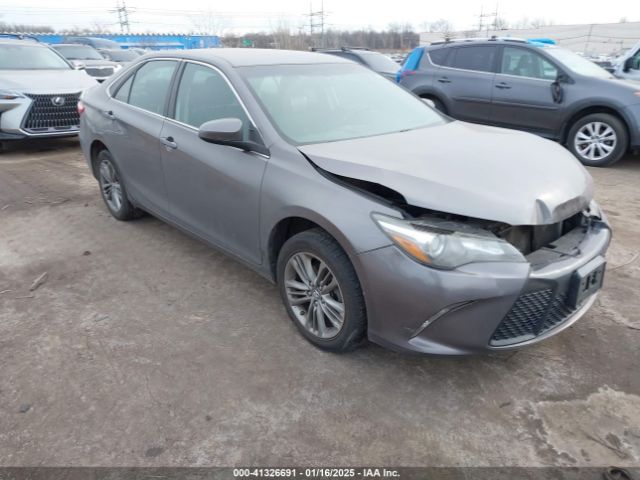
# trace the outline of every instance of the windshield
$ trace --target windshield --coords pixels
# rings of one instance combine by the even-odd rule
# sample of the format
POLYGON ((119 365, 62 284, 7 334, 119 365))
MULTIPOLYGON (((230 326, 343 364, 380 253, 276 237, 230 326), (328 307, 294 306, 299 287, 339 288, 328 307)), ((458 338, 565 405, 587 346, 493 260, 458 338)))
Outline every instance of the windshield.
POLYGON ((545 48, 545 52, 560 62, 571 71, 581 75, 602 78, 612 78, 612 74, 591 61, 586 59, 575 53, 562 48, 549 47, 545 48))
POLYGON ((131 50, 105 50, 104 54, 107 59, 118 62, 125 62, 132 61, 140 55, 136 52, 131 50))
POLYGON ((88 46, 74 45, 73 46, 69 45, 70 46, 53 46, 59 52, 66 58, 70 60, 103 60, 103 58, 98 51, 93 48, 88 46))
POLYGON ((362 59, 374 70, 378 72, 393 73, 395 74, 399 69, 400 67, 396 62, 392 60, 388 57, 382 54, 374 52, 361 52, 360 54, 362 59))
POLYGON ((71 66, 52 50, 46 47, 38 45, 22 45, 0 44, 0 70, 28 70, 51 69, 71 69, 71 66))
POLYGON ((342 64, 314 64, 310 65, 285 65, 244 67, 239 69, 253 92, 280 133, 294 144, 321 143, 404 131, 446 123, 443 117, 407 91, 374 72, 358 65, 342 64))

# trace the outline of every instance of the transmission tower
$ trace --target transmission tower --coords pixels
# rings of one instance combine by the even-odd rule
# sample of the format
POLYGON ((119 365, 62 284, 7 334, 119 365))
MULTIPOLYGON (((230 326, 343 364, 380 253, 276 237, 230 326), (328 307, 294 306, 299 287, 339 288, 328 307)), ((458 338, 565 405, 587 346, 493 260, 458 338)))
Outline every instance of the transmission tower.
POLYGON ((320 28, 320 48, 325 47, 325 19, 327 15, 324 9, 324 1, 322 0, 320 10, 316 11, 313 10, 313 5, 310 3, 309 13, 304 15, 310 19, 308 25, 311 44, 312 48, 314 45, 314 35, 316 28, 320 28))
POLYGON ((120 27, 121 33, 130 33, 129 10, 126 5, 126 0, 118 0, 117 3, 116 8, 110 11, 118 14, 118 23, 120 27))

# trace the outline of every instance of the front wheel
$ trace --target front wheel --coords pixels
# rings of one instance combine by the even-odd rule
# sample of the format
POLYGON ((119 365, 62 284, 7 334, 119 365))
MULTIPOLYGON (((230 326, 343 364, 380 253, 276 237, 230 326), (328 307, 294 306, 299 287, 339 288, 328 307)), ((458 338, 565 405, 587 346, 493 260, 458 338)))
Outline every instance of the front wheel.
POLYGON ((612 165, 623 157, 627 150, 628 144, 628 133, 622 121, 613 115, 602 113, 596 113, 584 117, 577 121, 571 128, 567 139, 568 147, 575 156, 586 166, 601 167, 612 165))
POLYGON ((366 331, 366 314, 364 300, 359 281, 349 258, 335 240, 323 230, 313 229, 294 235, 283 246, 278 257, 277 277, 280 293, 288 313, 298 329, 307 340, 321 349, 337 352, 351 351, 364 343, 366 331))

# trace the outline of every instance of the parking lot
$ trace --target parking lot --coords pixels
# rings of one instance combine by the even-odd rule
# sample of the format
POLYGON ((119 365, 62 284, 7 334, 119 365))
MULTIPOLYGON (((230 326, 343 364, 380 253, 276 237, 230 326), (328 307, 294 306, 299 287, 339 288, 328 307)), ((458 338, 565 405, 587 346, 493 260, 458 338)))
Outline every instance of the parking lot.
POLYGON ((151 217, 128 223, 114 221, 104 206, 75 139, 13 145, 0 159, 0 464, 5 465, 138 465, 142 466, 282 464, 445 466, 475 465, 567 466, 637 465, 640 461, 640 348, 640 242, 640 157, 629 156, 609 169, 590 169, 598 187, 596 196, 614 226, 614 240, 609 252, 605 287, 591 311, 573 327, 543 343, 517 352, 465 358, 438 358, 402 355, 372 345, 347 355, 324 354, 302 339, 285 313, 275 287, 242 265, 151 217))

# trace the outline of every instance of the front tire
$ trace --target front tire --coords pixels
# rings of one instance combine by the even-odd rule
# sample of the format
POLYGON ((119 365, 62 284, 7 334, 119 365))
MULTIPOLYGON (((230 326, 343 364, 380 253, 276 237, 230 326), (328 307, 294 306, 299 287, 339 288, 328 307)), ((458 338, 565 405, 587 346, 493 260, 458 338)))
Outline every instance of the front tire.
POLYGON ((277 280, 281 296, 290 317, 303 336, 316 347, 333 352, 351 351, 363 344, 366 337, 366 313, 363 295, 357 275, 346 253, 332 237, 321 229, 312 229, 300 233, 287 240, 279 253, 277 267, 277 280))
POLYGON ((610 114, 602 113, 596 113, 581 118, 572 126, 568 134, 567 145, 571 152, 586 166, 601 167, 612 165, 623 157, 627 150, 629 141, 626 127, 620 119, 610 114))
POLYGON ((128 197, 121 173, 116 164, 110 152, 106 150, 101 150, 96 157, 96 173, 98 180, 102 197, 108 210, 114 218, 123 221, 128 221, 140 217, 142 213, 140 210, 133 206, 128 197))

